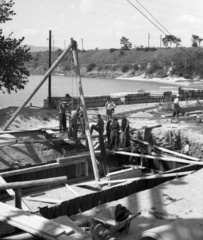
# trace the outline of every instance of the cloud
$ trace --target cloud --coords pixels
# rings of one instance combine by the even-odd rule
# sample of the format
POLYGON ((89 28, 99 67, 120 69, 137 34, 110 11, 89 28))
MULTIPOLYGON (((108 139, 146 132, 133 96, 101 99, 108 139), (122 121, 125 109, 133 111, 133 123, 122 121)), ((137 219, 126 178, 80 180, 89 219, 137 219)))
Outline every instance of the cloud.
POLYGON ((22 35, 26 35, 29 36, 27 35, 31 36, 35 36, 41 33, 42 32, 38 29, 23 29, 22 31, 22 35))
POLYGON ((179 20, 179 21, 187 23, 198 23, 203 22, 203 19, 199 19, 191 15, 184 15, 180 17, 179 20))
POLYGON ((91 11, 93 7, 93 3, 92 0, 81 0, 81 5, 80 6, 81 10, 85 12, 90 11, 91 11))
POLYGON ((114 20, 114 25, 117 27, 124 27, 126 24, 124 21, 118 20, 114 20))
POLYGON ((62 19, 66 19, 67 18, 66 14, 61 14, 60 17, 62 19))

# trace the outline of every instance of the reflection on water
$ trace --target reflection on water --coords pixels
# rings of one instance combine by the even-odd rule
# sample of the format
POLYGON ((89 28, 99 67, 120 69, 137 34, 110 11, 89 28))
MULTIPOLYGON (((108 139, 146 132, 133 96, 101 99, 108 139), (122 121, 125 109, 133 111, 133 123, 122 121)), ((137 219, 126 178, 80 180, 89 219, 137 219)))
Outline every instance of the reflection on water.
MULTIPOLYGON (((112 93, 131 92, 136 92, 142 89, 146 91, 157 91, 162 92, 177 89, 178 85, 158 83, 157 82, 125 80, 107 79, 86 78, 82 78, 82 83, 83 87, 84 95, 89 96, 108 95, 112 93)), ((6 107, 11 106, 20 106, 30 95, 42 80, 43 76, 30 76, 30 80, 25 87, 25 89, 18 92, 19 93, 4 94, 0 92, 0 106, 6 107)), ((52 87, 51 85, 52 92, 52 96, 59 97, 64 97, 68 93, 72 96, 79 96, 77 82, 75 77, 57 76, 52 76, 52 87)), ((43 101, 47 98, 48 94, 48 81, 46 81, 37 92, 34 96, 31 101, 33 106, 43 106, 43 101)), ((203 84, 198 86, 198 89, 203 88, 203 84)))

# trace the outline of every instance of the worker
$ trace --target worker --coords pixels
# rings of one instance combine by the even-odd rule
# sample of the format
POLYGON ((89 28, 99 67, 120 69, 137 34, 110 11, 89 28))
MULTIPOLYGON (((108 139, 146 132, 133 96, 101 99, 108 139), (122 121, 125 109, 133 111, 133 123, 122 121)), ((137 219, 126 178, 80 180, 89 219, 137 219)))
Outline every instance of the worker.
POLYGON ((190 155, 191 151, 190 153, 190 145, 188 140, 186 138, 186 144, 184 148, 183 153, 187 155, 190 155))
POLYGON ((111 100, 113 99, 109 98, 105 105, 106 110, 107 122, 110 118, 112 121, 113 112, 114 114, 115 110, 116 104, 111 100))
MULTIPOLYGON (((104 131, 104 122, 100 114, 98 114, 97 117, 98 119, 97 124, 92 125, 90 129, 90 133, 92 134, 94 129, 96 131, 99 133, 99 139, 100 147, 101 151, 102 163, 104 174, 105 175, 109 172, 107 164, 106 150, 105 148, 103 135, 104 131)), ((98 162, 97 160, 97 164, 100 164, 99 160, 98 162)))
POLYGON ((59 131, 62 132, 66 132, 67 128, 66 119, 66 111, 69 107, 70 103, 69 101, 68 103, 66 99, 62 99, 60 103, 59 104, 59 131))
POLYGON ((129 126, 129 122, 125 116, 123 116, 121 123, 121 132, 120 147, 122 148, 130 146, 130 141, 129 126))
POLYGON ((69 126, 69 138, 74 137, 72 138, 77 139, 78 127, 78 120, 80 108, 78 106, 77 109, 72 111, 70 115, 69 126))
MULTIPOLYGON (((181 95, 177 94, 175 99, 174 100, 173 116, 174 119, 175 117, 176 121, 175 122, 179 121, 178 120, 180 110, 179 101, 180 96, 181 95)), ((172 118, 171 121, 172 123, 172 118)))
MULTIPOLYGON (((138 144, 135 143, 137 142, 131 141, 131 153, 140 153, 140 149, 138 144)), ((131 155, 129 158, 129 162, 132 164, 139 165, 140 163, 140 158, 136 157, 131 155)))
POLYGON ((98 132, 100 134, 98 135, 103 137, 104 127, 104 122, 100 114, 97 114, 97 116, 98 120, 96 125, 92 125, 90 131, 91 135, 93 133, 93 129, 94 130, 98 132))
POLYGON ((110 118, 107 122, 106 126, 106 130, 107 142, 109 146, 110 144, 110 135, 111 129, 112 121, 110 118))
POLYGON ((111 127, 110 138, 110 146, 111 150, 114 146, 115 150, 118 150, 119 146, 119 135, 120 125, 118 121, 118 118, 114 117, 113 120, 111 127))
POLYGON ((79 115, 79 123, 81 128, 81 132, 84 136, 85 132, 85 123, 83 111, 81 107, 80 106, 79 115))

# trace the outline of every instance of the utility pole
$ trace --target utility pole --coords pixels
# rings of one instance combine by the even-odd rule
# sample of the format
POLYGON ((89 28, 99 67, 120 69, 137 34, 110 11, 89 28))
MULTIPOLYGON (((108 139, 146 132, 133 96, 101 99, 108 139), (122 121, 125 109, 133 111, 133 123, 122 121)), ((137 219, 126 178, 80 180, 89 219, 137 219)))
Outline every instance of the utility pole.
POLYGON ((82 47, 82 52, 83 50, 83 39, 81 37, 82 47))
POLYGON ((162 33, 160 36, 160 49, 162 46, 162 33))
MULTIPOLYGON (((51 56, 52 50, 51 46, 52 40, 52 33, 50 29, 49 32, 49 70, 51 66, 51 56)), ((48 105, 50 108, 51 104, 51 74, 49 75, 48 88, 48 105)))
POLYGON ((54 38, 53 40, 53 52, 54 50, 54 38))
POLYGON ((150 33, 148 33, 148 47, 150 47, 150 33))
POLYGON ((66 49, 66 40, 64 40, 64 49, 66 49))

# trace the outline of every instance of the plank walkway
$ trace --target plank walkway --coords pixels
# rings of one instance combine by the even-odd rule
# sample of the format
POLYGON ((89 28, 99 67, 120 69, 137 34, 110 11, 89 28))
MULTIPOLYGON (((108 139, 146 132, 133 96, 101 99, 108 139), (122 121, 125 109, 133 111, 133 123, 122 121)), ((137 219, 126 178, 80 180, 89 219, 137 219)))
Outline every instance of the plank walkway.
MULTIPOLYGON (((22 210, 11 206, 0 202, 0 221, 1 221, 18 228, 29 233, 47 240, 70 240, 74 239, 72 234, 76 233, 75 232, 72 227, 58 223, 52 220, 49 220, 43 217, 26 212, 22 210)), ((84 239, 84 236, 82 236, 78 239, 84 239)))

